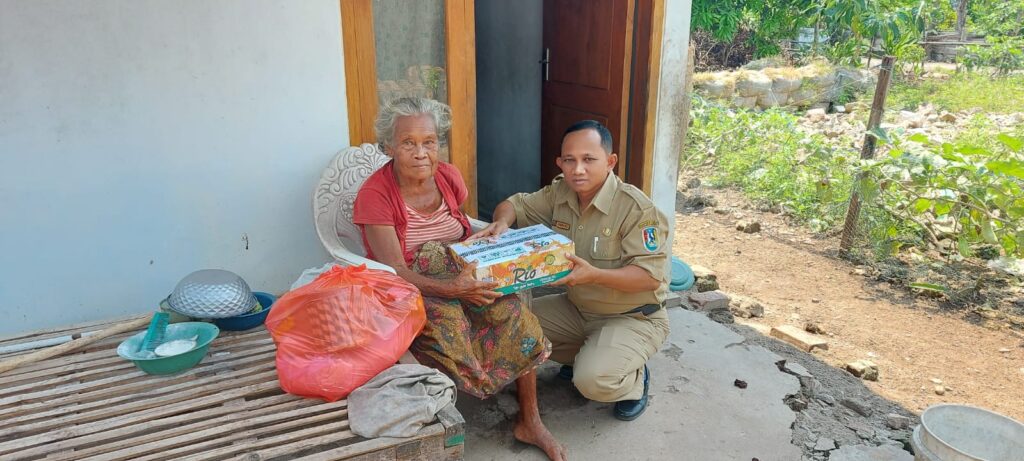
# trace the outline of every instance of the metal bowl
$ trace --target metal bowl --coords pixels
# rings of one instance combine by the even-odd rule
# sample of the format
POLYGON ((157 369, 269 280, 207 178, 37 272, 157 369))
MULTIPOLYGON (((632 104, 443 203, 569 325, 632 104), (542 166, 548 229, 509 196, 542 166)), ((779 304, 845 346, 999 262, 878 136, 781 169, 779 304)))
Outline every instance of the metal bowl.
POLYGON ((239 276, 229 271, 216 269, 198 270, 188 275, 179 282, 168 299, 169 307, 173 310, 189 317, 211 319, 223 318, 236 316, 249 311, 255 306, 256 300, 248 284, 239 276))

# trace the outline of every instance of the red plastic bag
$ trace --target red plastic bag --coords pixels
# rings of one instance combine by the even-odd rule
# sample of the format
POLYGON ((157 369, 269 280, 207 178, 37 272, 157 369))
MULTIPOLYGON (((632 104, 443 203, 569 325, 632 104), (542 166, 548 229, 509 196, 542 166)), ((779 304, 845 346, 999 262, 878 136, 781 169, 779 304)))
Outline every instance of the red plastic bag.
POLYGON ((425 324, 425 312, 422 298, 417 288, 399 277, 386 271, 368 269, 364 266, 350 267, 335 266, 310 283, 287 293, 274 303, 265 323, 277 346, 276 365, 281 389, 291 394, 334 401, 345 397, 352 391, 395 363, 406 350, 425 324))

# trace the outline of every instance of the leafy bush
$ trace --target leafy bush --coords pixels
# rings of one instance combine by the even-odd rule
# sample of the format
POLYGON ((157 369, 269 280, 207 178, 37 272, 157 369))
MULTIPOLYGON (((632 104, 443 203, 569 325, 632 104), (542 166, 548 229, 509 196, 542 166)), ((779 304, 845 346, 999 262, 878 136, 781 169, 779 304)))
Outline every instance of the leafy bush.
POLYGON ((695 96, 682 168, 710 166, 712 185, 737 187, 753 200, 769 206, 780 205, 787 214, 818 232, 838 230, 842 225, 850 195, 855 186, 861 195, 863 206, 859 225, 876 257, 883 258, 907 246, 950 248, 965 256, 984 252, 988 258, 999 252, 1024 257, 1024 147, 1024 129, 1013 135, 991 133, 994 128, 978 119, 976 127, 973 121, 963 142, 933 143, 918 134, 903 141, 880 130, 876 133, 883 141, 875 160, 861 160, 857 149, 834 145, 821 135, 804 133, 797 128, 798 116, 777 109, 760 112, 728 109, 695 96))
POLYGON ((843 217, 852 181, 851 171, 858 154, 853 150, 832 148, 821 135, 810 136, 796 129, 798 117, 790 113, 775 109, 761 112, 731 110, 695 96, 692 107, 692 121, 682 164, 689 167, 714 162, 715 168, 710 180, 713 185, 740 187, 750 198, 769 205, 779 205, 799 221, 808 223, 820 231, 830 228, 843 217))
POLYGON ((958 65, 968 71, 975 71, 985 68, 992 68, 992 75, 1007 75, 1012 71, 1024 69, 1024 38, 1016 37, 986 37, 989 46, 977 45, 969 45, 965 47, 965 51, 957 58, 958 65))
POLYGON ((983 35, 1000 36, 1024 36, 1024 0, 971 0, 968 6, 969 30, 983 35))
MULTIPOLYGON (((904 224, 916 229, 920 234, 914 236, 941 248, 940 240, 947 239, 955 242, 956 251, 964 257, 973 255, 975 248, 985 245, 999 245, 1007 255, 1024 256, 1024 140, 1003 134, 994 137, 1000 142, 997 148, 989 149, 962 144, 933 143, 919 133, 908 138, 906 143, 897 141, 887 155, 861 163, 865 176, 858 186, 864 202, 872 202, 904 224)), ((894 226, 886 230, 888 235, 900 237, 900 229, 894 226)))

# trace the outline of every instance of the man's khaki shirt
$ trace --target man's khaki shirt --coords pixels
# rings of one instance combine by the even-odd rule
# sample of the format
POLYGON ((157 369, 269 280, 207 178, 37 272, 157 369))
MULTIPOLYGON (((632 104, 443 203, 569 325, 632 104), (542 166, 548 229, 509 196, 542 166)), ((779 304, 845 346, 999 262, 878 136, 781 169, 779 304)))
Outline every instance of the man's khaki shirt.
POLYGON ((517 227, 543 224, 574 241, 576 255, 598 268, 613 269, 633 265, 642 268, 661 283, 656 291, 629 293, 598 285, 579 285, 567 288, 569 300, 583 312, 598 314, 616 314, 626 312, 646 304, 661 304, 667 293, 668 281, 667 272, 668 258, 666 245, 668 234, 668 221, 644 193, 632 185, 624 183, 614 174, 610 174, 586 210, 580 210, 578 197, 559 176, 549 185, 536 192, 515 194, 507 200, 515 207, 517 227))

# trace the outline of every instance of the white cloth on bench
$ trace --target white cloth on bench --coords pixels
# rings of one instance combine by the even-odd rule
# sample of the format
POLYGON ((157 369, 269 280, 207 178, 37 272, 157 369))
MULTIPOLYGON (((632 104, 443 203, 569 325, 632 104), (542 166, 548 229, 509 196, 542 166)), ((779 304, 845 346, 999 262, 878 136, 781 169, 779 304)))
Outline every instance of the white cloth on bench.
POLYGON ((348 408, 350 429, 355 434, 366 438, 385 437, 409 437, 415 435, 423 425, 433 422, 437 413, 447 405, 454 404, 456 397, 455 383, 449 378, 435 369, 416 364, 397 364, 380 373, 364 385, 352 391, 348 397, 348 408))

